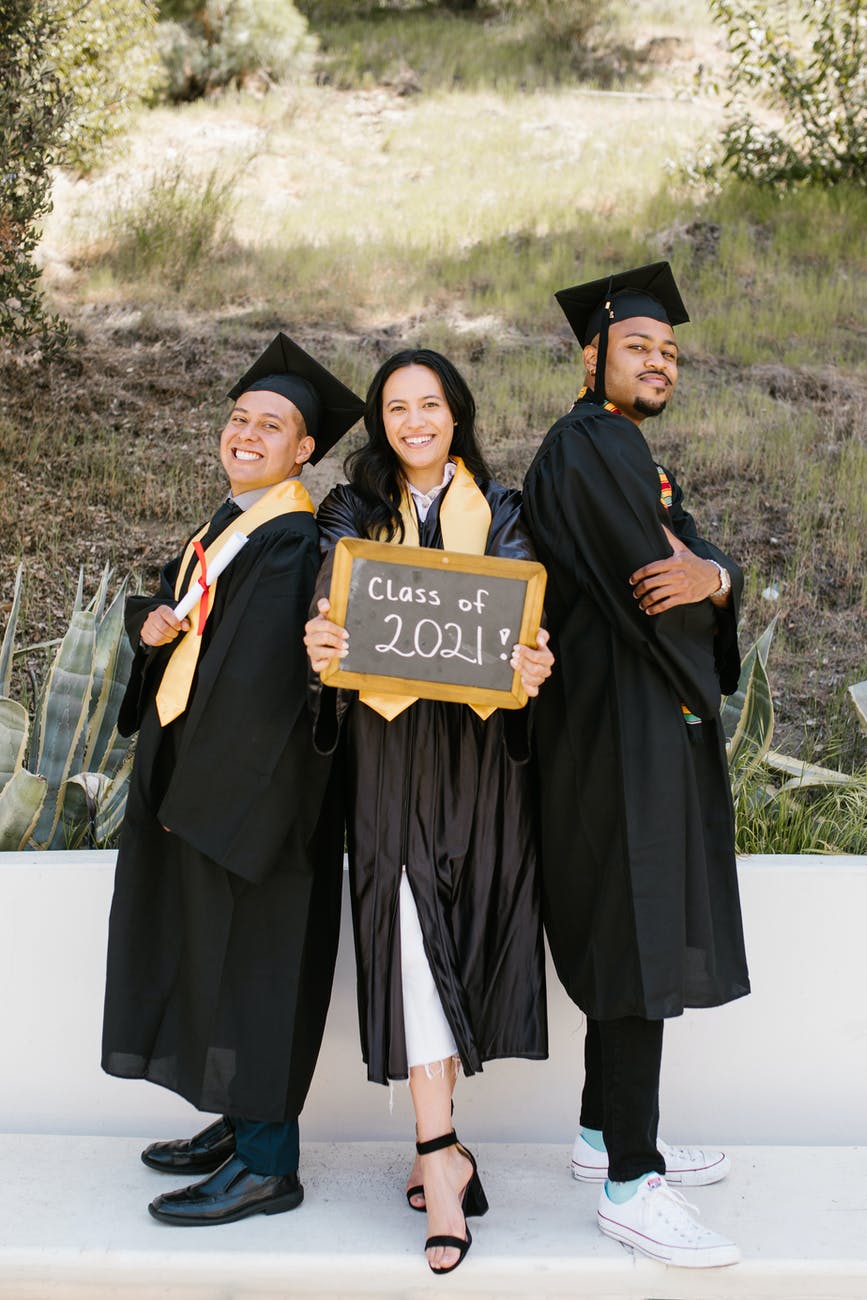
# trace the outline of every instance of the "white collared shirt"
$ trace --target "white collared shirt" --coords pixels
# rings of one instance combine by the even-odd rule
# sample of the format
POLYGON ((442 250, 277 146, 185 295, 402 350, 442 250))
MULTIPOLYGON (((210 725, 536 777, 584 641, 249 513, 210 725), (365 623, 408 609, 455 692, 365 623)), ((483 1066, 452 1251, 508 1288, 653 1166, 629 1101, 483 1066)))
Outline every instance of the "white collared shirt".
POLYGON ((429 511, 434 501, 449 485, 456 471, 456 463, 447 460, 444 470, 444 476, 442 482, 427 493, 422 492, 407 480, 407 485, 415 505, 421 523, 425 522, 429 511))
POLYGON ((234 496, 230 493, 227 500, 233 503, 242 511, 246 511, 267 493, 272 485, 260 488, 246 491, 234 496))

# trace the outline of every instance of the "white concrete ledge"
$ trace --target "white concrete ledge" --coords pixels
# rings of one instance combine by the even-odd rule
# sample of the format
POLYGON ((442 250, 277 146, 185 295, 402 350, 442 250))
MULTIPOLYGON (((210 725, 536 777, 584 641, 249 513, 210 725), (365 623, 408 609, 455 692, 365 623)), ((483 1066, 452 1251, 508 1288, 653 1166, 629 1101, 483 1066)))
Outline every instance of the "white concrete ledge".
POLYGON ((744 1262, 732 1268, 703 1270, 674 1270, 639 1257, 601 1235, 595 1225, 596 1189, 571 1180, 567 1145, 482 1146, 476 1150, 492 1210, 483 1220, 472 1220, 473 1247, 465 1263, 446 1281, 431 1276, 422 1255, 426 1218, 408 1211, 402 1192, 411 1157, 409 1143, 308 1144, 301 1155, 305 1202, 296 1212, 209 1229, 178 1229, 156 1223, 145 1213, 148 1200, 175 1184, 141 1165, 137 1139, 7 1136, 0 1139, 0 1300, 280 1300, 322 1296, 432 1298, 448 1293, 485 1300, 516 1296, 531 1300, 570 1296, 580 1300, 733 1300, 862 1300, 867 1293, 866 1150, 830 1148, 746 1148, 733 1150, 733 1174, 722 1184, 689 1192, 707 1224, 734 1237, 743 1248, 744 1262))
MULTIPOLYGON (((690 1013, 666 1026, 662 1105, 663 1134, 671 1140, 717 1144, 867 1144, 867 949, 863 936, 867 905, 867 857, 753 857, 740 862, 740 880, 754 995, 721 1009, 690 1013)), ((0 854, 0 978, 4 1056, 0 1080, 0 1132, 164 1136, 194 1131, 197 1115, 176 1097, 148 1084, 110 1079, 98 1069, 107 918, 112 886, 113 854, 0 854)), ((551 1059, 544 1063, 498 1062, 460 1086, 461 1130, 475 1142, 567 1142, 576 1120, 582 1039, 581 1018, 549 971, 551 1059)), ((349 912, 345 906, 336 988, 322 1054, 302 1123, 304 1141, 402 1139, 412 1128, 407 1090, 397 1088, 391 1113, 386 1089, 367 1085, 359 1053, 349 912)))

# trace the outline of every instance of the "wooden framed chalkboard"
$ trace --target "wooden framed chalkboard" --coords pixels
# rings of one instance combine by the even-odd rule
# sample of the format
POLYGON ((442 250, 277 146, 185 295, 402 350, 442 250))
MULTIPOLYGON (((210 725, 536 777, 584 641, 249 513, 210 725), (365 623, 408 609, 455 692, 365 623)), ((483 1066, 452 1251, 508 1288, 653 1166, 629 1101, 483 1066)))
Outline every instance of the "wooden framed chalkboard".
POLYGON ((519 676, 509 665, 513 645, 519 643, 534 646, 542 615, 546 573, 539 563, 343 537, 335 546, 328 618, 349 630, 349 653, 344 659, 334 658, 320 676, 329 685, 506 708, 520 708, 528 701, 519 676))

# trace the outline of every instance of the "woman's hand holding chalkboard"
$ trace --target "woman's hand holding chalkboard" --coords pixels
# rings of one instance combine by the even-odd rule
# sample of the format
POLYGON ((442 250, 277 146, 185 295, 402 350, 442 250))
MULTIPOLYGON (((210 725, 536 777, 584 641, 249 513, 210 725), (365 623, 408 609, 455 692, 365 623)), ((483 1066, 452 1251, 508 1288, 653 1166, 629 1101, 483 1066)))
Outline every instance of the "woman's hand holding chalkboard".
POLYGON ((554 660, 552 652, 548 649, 549 633, 544 629, 539 629, 536 640, 537 649, 518 644, 514 646, 510 666, 519 673, 524 689, 529 697, 534 697, 538 695, 540 685, 550 676, 554 660))
POLYGON ((313 671, 320 674, 336 655, 341 658, 347 656, 349 635, 346 629, 326 618, 331 606, 327 599, 323 598, 317 602, 318 615, 306 623, 304 642, 313 671))

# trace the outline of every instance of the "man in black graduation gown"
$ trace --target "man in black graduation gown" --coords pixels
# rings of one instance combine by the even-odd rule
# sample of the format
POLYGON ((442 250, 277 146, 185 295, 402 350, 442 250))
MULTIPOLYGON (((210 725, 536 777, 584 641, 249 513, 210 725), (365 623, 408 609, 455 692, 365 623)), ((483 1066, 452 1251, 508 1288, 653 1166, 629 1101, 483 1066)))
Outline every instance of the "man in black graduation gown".
POLYGON ((307 672, 302 633, 320 560, 313 505, 299 478, 304 462, 318 460, 363 413, 360 399, 281 333, 229 393, 234 402, 219 448, 232 493, 178 557, 165 566, 157 595, 129 599, 125 621, 137 654, 118 722, 124 735, 141 728, 120 844, 109 931, 102 1065, 109 1074, 159 1083, 220 1118, 190 1140, 155 1143, 141 1154, 146 1165, 178 1176, 211 1173, 207 1179, 156 1198, 148 1208, 155 1219, 179 1225, 225 1223, 253 1214, 286 1212, 300 1204, 298 1121, 319 1052, 336 959, 342 870, 343 822, 338 773, 313 747, 306 703, 307 672), (215 557, 235 530, 249 538, 218 578, 207 576, 215 557), (181 596, 196 583, 205 593, 183 623, 172 612, 181 596))
POLYGON ((548 576, 546 608, 556 666, 536 705, 545 921, 552 954, 566 991, 587 1015, 581 1125, 573 1153, 573 1172, 581 1181, 604 1182, 597 1215, 601 1231, 670 1264, 697 1266, 732 1263, 740 1257, 733 1242, 700 1226, 668 1183, 699 1185, 723 1178, 730 1165, 723 1153, 667 1146, 656 1138, 663 1021, 689 1007, 714 1007, 749 992, 737 885, 732 806, 720 713, 720 693, 734 690, 740 671, 735 619, 743 580, 737 565, 698 534, 675 479, 655 461, 642 434, 643 422, 663 412, 676 387, 678 353, 673 327, 689 320, 666 262, 558 292, 557 298, 583 347, 586 381, 575 404, 548 432, 526 476, 522 509, 548 576))

